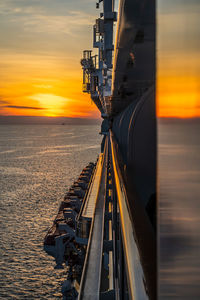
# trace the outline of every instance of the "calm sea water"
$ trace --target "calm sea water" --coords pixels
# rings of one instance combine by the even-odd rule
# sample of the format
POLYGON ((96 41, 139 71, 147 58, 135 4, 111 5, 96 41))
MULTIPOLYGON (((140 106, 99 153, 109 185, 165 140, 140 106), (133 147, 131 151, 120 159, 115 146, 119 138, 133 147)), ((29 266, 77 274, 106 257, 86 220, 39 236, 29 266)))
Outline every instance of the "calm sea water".
POLYGON ((182 300, 189 299, 196 300, 200 299, 200 136, 200 120, 161 120, 158 125, 158 139, 159 143, 158 150, 158 184, 160 193, 159 198, 159 222, 160 228, 159 239, 160 247, 159 270, 159 284, 160 288, 159 295, 159 299, 165 300, 178 299, 182 300))
POLYGON ((63 198, 66 190, 78 176, 87 163, 91 161, 95 161, 100 150, 100 144, 101 138, 98 133, 101 127, 94 125, 84 126, 24 125, 20 125, 16 126, 12 125, 0 125, 0 240, 1 244, 0 251, 0 299, 61 299, 61 285, 65 278, 66 270, 54 270, 55 265, 54 260, 43 251, 43 239, 57 212, 59 204, 63 198))
MULTIPOLYGON (((0 130, 0 239, 1 243, 0 252, 0 299, 61 299, 61 285, 65 278, 66 270, 54 270, 54 260, 43 251, 43 239, 57 212, 59 203, 63 198, 66 190, 77 177, 85 165, 90 161, 95 161, 100 149, 99 126, 69 126, 9 125, 5 126, 1 125, 0 130)), ((158 131, 158 172, 160 197, 159 208, 160 237, 159 282, 159 299, 200 299, 200 204, 200 141, 199 137, 200 127, 200 121, 187 122, 167 120, 159 122, 158 131)))

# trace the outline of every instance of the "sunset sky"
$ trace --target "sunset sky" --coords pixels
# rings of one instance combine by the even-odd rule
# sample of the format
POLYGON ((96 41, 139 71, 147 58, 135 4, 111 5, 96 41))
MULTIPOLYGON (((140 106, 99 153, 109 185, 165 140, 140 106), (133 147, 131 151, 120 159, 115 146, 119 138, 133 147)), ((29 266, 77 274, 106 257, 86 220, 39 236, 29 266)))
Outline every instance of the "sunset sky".
MULTIPOLYGON (((82 93, 82 72, 80 64, 82 50, 92 48, 92 26, 98 12, 95 8, 95 0, 90 0, 0 0, 0 34, 1 38, 0 51, 1 58, 0 65, 0 115, 62 116, 95 118, 101 116, 88 95, 82 93)), ((157 54, 158 60, 157 83, 157 114, 160 116, 187 117, 200 116, 200 61, 199 57, 200 41, 199 0, 158 0, 157 23, 157 54)))
POLYGON ((99 117, 99 113, 94 104, 92 104, 89 96, 82 93, 82 72, 80 64, 80 59, 82 55, 82 50, 91 48, 92 42, 92 25, 95 19, 95 1, 89 0, 81 0, 77 1, 69 0, 0 0, 0 34, 1 38, 0 53, 1 57, 0 66, 0 115, 20 115, 53 116, 85 117, 94 118, 99 117))
POLYGON ((157 21, 157 112, 158 116, 167 117, 195 117, 200 116, 200 56, 199 52, 200 46, 200 4, 199 0, 158 0, 157 21))

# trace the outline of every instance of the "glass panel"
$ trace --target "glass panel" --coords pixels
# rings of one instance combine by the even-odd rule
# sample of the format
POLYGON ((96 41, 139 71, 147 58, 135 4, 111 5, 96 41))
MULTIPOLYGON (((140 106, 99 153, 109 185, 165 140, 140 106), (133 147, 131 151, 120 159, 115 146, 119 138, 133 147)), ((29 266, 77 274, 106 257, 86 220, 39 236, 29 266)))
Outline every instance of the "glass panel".
POLYGON ((158 0, 157 7, 157 114, 159 118, 158 127, 158 160, 159 194, 160 252, 159 299, 200 299, 199 279, 200 275, 200 206, 199 202, 200 188, 199 184, 200 176, 200 141, 199 137, 200 127, 200 61, 199 57, 200 41, 200 20, 199 16, 200 10, 200 2, 196 0, 158 0))

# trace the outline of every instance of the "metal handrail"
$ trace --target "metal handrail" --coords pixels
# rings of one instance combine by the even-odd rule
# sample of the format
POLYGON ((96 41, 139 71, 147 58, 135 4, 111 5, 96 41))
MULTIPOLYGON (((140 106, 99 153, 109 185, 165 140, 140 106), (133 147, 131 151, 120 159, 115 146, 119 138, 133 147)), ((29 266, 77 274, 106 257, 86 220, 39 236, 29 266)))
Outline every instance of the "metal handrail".
POLYGON ((85 203, 86 200, 88 196, 89 191, 91 187, 92 182, 93 182, 97 167, 98 160, 92 172, 88 185, 87 189, 82 202, 80 210, 76 219, 76 221, 79 220, 80 217, 82 213, 85 203))
POLYGON ((127 203, 128 203, 125 186, 122 177, 121 172, 119 167, 116 153, 114 140, 113 137, 112 132, 110 132, 111 150, 112 163, 113 169, 116 192, 118 201, 120 216, 120 221, 121 229, 124 251, 127 279, 129 291, 129 295, 130 299, 141 300, 149 299, 145 286, 145 280, 141 262, 140 259, 138 247, 136 243, 135 235, 133 226, 130 215, 129 210, 127 203))
MULTIPOLYGON (((87 270, 88 264, 89 255, 92 241, 92 237, 94 224, 95 220, 94 216, 93 216, 88 242, 86 254, 83 269, 81 279, 80 288, 78 298, 78 300, 82 300, 84 296, 83 297, 83 292, 85 283, 87 270)), ((107 159, 108 144, 108 140, 107 138, 105 144, 104 148, 103 157, 102 163, 101 176, 100 182, 104 179, 105 181, 105 178, 101 178, 103 177, 103 166, 105 169, 106 157, 107 159)), ((100 278, 101 274, 98 274, 98 281, 100 284, 100 278)), ((99 288, 96 292, 97 295, 99 293, 100 285, 99 283, 99 288)), ((97 199, 99 196, 100 184, 99 182, 99 185, 98 194, 97 199)), ((103 243, 103 235, 102 236, 101 239, 102 243, 103 243)), ((102 235, 103 234, 103 229, 102 231, 102 235)), ((102 245, 102 250, 103 248, 103 244, 102 245)), ((102 219, 102 223, 103 225, 103 221, 102 219)), ((101 261, 100 266, 102 263, 101 261)), ((94 213, 95 215, 95 212, 94 213)))

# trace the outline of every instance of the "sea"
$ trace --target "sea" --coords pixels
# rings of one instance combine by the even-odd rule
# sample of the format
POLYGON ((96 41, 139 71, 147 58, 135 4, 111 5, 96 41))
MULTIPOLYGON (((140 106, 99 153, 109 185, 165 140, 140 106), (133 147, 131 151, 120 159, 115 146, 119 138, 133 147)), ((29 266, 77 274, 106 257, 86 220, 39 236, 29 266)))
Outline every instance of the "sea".
MULTIPOLYGON (((0 266, 0 299, 62 299, 61 286, 66 277, 67 269, 55 270, 55 262, 53 258, 45 253, 43 249, 43 240, 56 215, 60 202, 63 198, 66 191, 79 175, 81 171, 90 161, 95 162, 100 151, 101 136, 98 134, 101 126, 93 125, 1 125, 0 130, 0 266)), ((158 149, 157 153, 158 161, 158 211, 158 293, 161 300, 176 299, 191 299, 196 300, 200 299, 200 147, 200 120, 158 119, 158 149)))
POLYGON ((78 177, 83 168, 90 162, 95 162, 100 151, 101 137, 99 133, 100 125, 23 125, 0 125, 0 299, 62 299, 61 286, 66 277, 66 267, 62 270, 54 270, 55 262, 52 257, 47 255, 43 249, 43 240, 57 213, 59 205, 69 187, 78 177))

